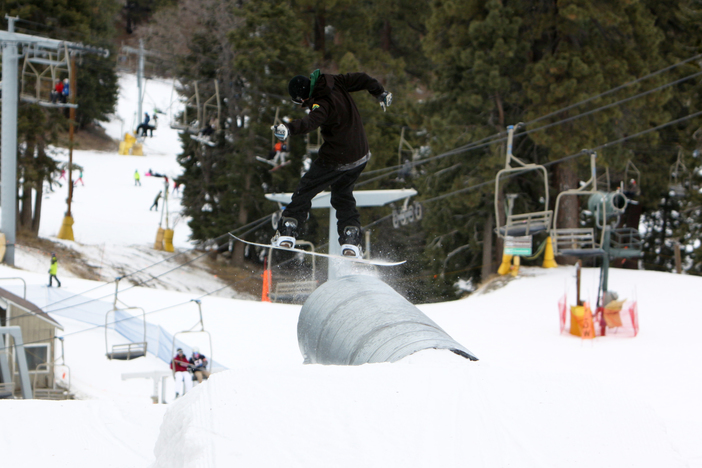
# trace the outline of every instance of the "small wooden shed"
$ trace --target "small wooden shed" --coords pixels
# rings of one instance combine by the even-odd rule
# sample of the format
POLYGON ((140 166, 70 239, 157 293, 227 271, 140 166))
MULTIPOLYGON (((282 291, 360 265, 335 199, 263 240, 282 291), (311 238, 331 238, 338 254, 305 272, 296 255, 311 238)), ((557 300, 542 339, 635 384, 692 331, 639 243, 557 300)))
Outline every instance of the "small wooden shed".
MULTIPOLYGON (((53 368, 55 340, 57 329, 63 331, 63 327, 54 319, 34 304, 0 287, 0 326, 19 326, 22 332, 28 367, 30 374, 30 379, 33 383, 36 373, 36 388, 53 388, 54 374, 53 368)), ((10 336, 6 336, 5 342, 9 352, 8 358, 16 388, 19 388, 19 384, 16 365, 15 350, 10 336)))

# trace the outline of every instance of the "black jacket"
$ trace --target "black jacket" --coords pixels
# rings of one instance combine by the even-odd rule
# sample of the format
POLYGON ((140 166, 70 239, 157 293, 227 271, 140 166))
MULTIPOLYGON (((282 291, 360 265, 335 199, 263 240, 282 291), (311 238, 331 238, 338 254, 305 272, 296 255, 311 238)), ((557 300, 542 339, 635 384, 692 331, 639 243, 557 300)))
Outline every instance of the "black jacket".
POLYGON ((375 79, 364 73, 349 73, 341 75, 322 74, 314 85, 311 97, 305 104, 310 110, 309 114, 305 117, 286 124, 291 135, 310 133, 320 127, 324 142, 320 149, 317 164, 324 167, 335 167, 352 163, 358 161, 369 153, 369 146, 360 114, 350 93, 366 89, 375 98, 384 92, 383 86, 375 79))

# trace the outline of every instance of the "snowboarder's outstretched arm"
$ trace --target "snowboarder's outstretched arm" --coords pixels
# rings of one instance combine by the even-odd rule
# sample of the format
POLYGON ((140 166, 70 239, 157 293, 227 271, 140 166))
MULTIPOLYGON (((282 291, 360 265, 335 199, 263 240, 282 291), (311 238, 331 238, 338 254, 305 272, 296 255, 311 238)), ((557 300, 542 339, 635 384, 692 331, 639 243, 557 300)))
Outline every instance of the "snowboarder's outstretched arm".
POLYGON ((392 94, 385 90, 383 86, 374 78, 362 72, 356 73, 348 73, 344 75, 339 75, 340 80, 344 86, 349 92, 353 92, 362 90, 366 90, 378 100, 384 112, 391 105, 392 99, 392 94))

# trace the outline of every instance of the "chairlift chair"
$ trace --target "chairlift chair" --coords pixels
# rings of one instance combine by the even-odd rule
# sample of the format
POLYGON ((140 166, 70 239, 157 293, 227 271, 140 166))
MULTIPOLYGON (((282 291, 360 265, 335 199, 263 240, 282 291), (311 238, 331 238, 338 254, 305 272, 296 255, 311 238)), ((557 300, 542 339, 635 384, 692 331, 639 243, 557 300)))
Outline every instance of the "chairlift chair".
POLYGON ((77 108, 76 104, 59 102, 59 97, 56 102, 51 102, 51 94, 54 88, 54 83, 65 78, 71 79, 70 58, 67 45, 65 44, 55 51, 48 51, 36 46, 29 48, 26 53, 21 75, 20 100, 49 108, 77 108))
POLYGON ((682 148, 680 148, 677 157, 676 162, 670 167, 669 188, 669 194, 674 197, 681 197, 685 195, 688 187, 690 186, 691 175, 684 162, 684 157, 682 148))
POLYGON ((308 133, 306 136, 306 151, 309 156, 314 155, 318 153, 323 143, 323 140, 321 136, 321 128, 318 128, 315 137, 314 142, 312 137, 313 133, 308 133))
POLYGON ((185 101, 183 111, 179 119, 171 121, 170 126, 173 129, 195 133, 199 132, 199 127, 202 117, 200 109, 200 96, 197 81, 193 82, 193 94, 188 97, 185 101))
POLYGON ((111 360, 130 360, 146 356, 147 349, 147 331, 146 314, 144 309, 140 307, 129 307, 121 309, 114 308, 107 312, 105 318, 105 333, 106 357, 111 360), (109 328, 109 315, 118 311, 127 311, 129 310, 137 310, 141 311, 143 323, 143 341, 139 342, 131 342, 123 344, 114 344, 110 349, 108 336, 109 328))
MULTIPOLYGON (((318 288, 318 283, 316 279, 316 256, 312 255, 310 259, 312 263, 312 280, 302 281, 280 281, 276 282, 275 287, 269 294, 270 298, 273 302, 282 302, 286 301, 297 302, 305 299, 318 288)), ((308 246, 311 252, 315 252, 314 244, 308 241, 301 240, 297 240, 295 247, 301 249, 308 246)), ((271 272, 273 253, 275 249, 271 247, 268 254, 268 263, 267 267, 270 277, 273 277, 271 272)))
MULTIPOLYGON (((199 319, 198 323, 191 328, 191 329, 178 332, 173 335, 171 355, 172 360, 174 356, 177 348, 177 337, 183 335, 188 334, 192 335, 197 333, 206 337, 209 345, 209 355, 205 356, 208 358, 207 370, 212 372, 213 360, 213 351, 211 334, 205 330, 202 312, 201 301, 197 299, 194 299, 190 302, 194 302, 198 305, 199 319), (194 328, 199 325, 199 330, 194 328)), ((172 366, 172 374, 175 378, 175 366, 172 366)))
POLYGON ((632 247, 626 256, 634 256, 640 254, 640 249, 633 248, 638 245, 637 232, 630 228, 611 229, 607 227, 609 218, 618 217, 624 212, 628 203, 627 197, 621 191, 611 192, 603 192, 598 190, 596 169, 596 152, 590 150, 591 164, 591 178, 579 188, 567 190, 558 194, 555 207, 555 213, 551 235, 555 255, 582 257, 595 256, 603 256, 608 252, 615 258, 622 255, 616 255, 618 249, 627 250, 632 247), (596 236, 594 227, 582 228, 558 228, 557 225, 560 203, 564 196, 589 196, 588 207, 594 214, 596 227, 601 230, 600 239, 596 236), (610 235, 616 236, 610 240, 610 235))
POLYGON ((496 233, 502 238, 509 236, 526 236, 546 231, 550 228, 553 211, 548 210, 549 203, 548 174, 546 168, 542 165, 525 163, 512 154, 512 149, 514 133, 519 124, 515 127, 511 125, 507 127, 508 133, 508 138, 505 167, 498 172, 495 179, 495 204, 496 233), (544 206, 548 209, 541 211, 515 214, 510 211, 507 215, 505 225, 501 226, 499 211, 500 179, 509 174, 517 174, 538 169, 543 174, 544 190, 544 206), (512 162, 516 163, 519 167, 511 167, 512 162))
POLYGON ((61 356, 49 362, 43 363, 37 365, 32 385, 34 398, 46 400, 65 400, 71 398, 70 390, 71 386, 71 371, 69 366, 65 363, 64 346, 63 337, 57 337, 61 344, 61 356), (53 381, 50 388, 37 388, 37 377, 43 367, 48 371, 51 377, 53 373, 53 381), (67 380, 66 388, 57 387, 56 383, 55 370, 57 366, 66 368, 68 377, 67 380))

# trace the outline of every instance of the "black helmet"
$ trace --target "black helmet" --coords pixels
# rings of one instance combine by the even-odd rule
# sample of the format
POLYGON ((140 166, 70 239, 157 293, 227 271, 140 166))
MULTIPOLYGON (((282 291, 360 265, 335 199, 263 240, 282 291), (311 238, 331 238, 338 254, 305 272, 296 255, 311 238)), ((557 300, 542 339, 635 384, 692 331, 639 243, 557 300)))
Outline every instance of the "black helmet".
POLYGON ((310 90, 310 79, 302 75, 298 75, 291 79, 288 86, 288 90, 293 102, 297 104, 302 104, 304 99, 309 98, 310 90))

